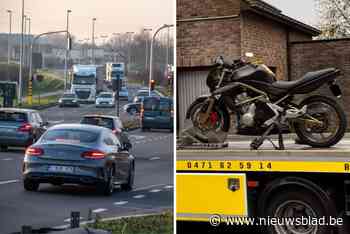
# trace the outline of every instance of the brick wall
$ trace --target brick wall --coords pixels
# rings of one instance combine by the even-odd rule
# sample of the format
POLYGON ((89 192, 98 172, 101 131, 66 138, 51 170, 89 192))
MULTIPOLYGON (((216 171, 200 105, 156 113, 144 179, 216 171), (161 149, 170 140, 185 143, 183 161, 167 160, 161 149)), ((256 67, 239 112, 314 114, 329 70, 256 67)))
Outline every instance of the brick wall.
POLYGON ((186 67, 205 66, 212 65, 213 59, 220 55, 224 56, 225 59, 232 59, 240 56, 240 25, 239 18, 234 19, 212 20, 189 22, 182 22, 177 24, 177 67, 186 67))
MULTIPOLYGON (((348 119, 348 130, 350 126, 350 39, 343 39, 341 40, 322 41, 302 42, 298 42, 290 44, 291 58, 291 76, 293 80, 300 78, 307 72, 331 67, 335 67, 341 70, 341 75, 338 79, 343 92, 343 96, 341 100, 341 103, 344 107, 346 111, 348 119)), ((324 95, 332 95, 326 85, 320 93, 324 95)))
POLYGON ((239 14, 240 10, 240 0, 177 0, 177 19, 185 19, 197 17, 206 17, 235 15, 239 14))
POLYGON ((265 18, 253 13, 248 12, 244 12, 241 16, 242 32, 241 40, 242 56, 247 52, 253 52, 257 58, 261 59, 268 67, 277 67, 277 75, 276 73, 278 79, 287 79, 288 72, 287 63, 287 31, 284 26, 273 21, 265 18))
POLYGON ((289 34, 289 40, 290 42, 305 41, 310 41, 312 40, 312 36, 310 35, 305 34, 305 33, 294 31, 290 31, 289 34))

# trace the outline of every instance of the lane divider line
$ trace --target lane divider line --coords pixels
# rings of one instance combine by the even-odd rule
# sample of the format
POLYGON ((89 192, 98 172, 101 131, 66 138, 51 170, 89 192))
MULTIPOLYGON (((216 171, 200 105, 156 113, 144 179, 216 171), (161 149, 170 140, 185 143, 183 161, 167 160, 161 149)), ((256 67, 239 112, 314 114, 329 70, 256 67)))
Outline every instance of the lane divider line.
POLYGON ((151 193, 157 193, 163 190, 158 189, 154 189, 149 191, 151 193))
POLYGON ((18 179, 16 180, 12 180, 4 181, 0 181, 0 185, 8 184, 12 183, 16 183, 20 181, 18 179))
POLYGON ((93 213, 99 213, 107 211, 107 209, 103 208, 100 208, 92 210, 93 213))
POLYGON ((124 205, 128 203, 128 201, 120 201, 112 203, 117 206, 124 205))

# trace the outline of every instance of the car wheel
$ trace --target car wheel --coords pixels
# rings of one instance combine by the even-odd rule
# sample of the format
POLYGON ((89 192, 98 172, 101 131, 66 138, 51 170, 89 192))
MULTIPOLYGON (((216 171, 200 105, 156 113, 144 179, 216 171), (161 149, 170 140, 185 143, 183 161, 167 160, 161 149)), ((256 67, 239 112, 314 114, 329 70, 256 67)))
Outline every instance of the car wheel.
POLYGON ((0 145, 0 150, 4 152, 6 152, 8 150, 8 146, 2 145, 1 147, 0 145))
POLYGON ((30 191, 37 191, 39 187, 40 184, 37 182, 32 180, 26 179, 25 178, 23 182, 24 188, 25 190, 30 191))
POLYGON ((126 184, 122 184, 121 187, 122 190, 127 191, 131 191, 133 187, 134 182, 135 170, 134 165, 132 165, 129 171, 129 173, 128 180, 126 184))
POLYGON ((112 169, 109 169, 108 172, 108 177, 107 181, 102 183, 99 187, 98 190, 103 193, 103 195, 107 196, 111 196, 113 194, 114 188, 114 184, 113 173, 112 169))

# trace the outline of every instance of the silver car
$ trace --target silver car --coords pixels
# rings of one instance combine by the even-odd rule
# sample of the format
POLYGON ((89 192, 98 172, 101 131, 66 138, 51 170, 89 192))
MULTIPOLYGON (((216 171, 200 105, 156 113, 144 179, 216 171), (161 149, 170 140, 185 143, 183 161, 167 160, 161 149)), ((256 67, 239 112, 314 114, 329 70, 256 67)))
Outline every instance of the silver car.
POLYGON ((50 183, 54 185, 60 185, 67 183, 90 185, 96 186, 99 191, 106 195, 112 195, 115 185, 120 185, 123 190, 131 190, 133 185, 135 170, 135 158, 122 148, 118 139, 112 131, 106 128, 91 125, 77 124, 63 124, 49 128, 45 134, 34 144, 27 149, 25 153, 23 168, 23 183, 26 190, 33 191, 38 190, 40 183, 50 183))
POLYGON ((98 107, 115 107, 115 98, 113 94, 114 93, 108 92, 102 92, 96 97, 95 106, 98 107))

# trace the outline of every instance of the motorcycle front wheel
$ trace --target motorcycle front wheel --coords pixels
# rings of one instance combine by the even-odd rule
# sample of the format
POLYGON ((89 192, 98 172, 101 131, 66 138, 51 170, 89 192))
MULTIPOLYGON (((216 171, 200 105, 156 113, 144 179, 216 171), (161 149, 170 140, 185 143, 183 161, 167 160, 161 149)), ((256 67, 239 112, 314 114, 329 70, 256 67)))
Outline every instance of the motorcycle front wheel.
POLYGON ((294 125, 295 131, 300 140, 305 143, 313 147, 320 147, 318 148, 330 147, 336 144, 343 138, 346 131, 347 125, 347 121, 345 113, 341 106, 334 100, 329 97, 323 96, 313 96, 308 98, 301 102, 300 107, 307 106, 307 112, 305 116, 296 121, 294 125))
POLYGON ((215 141, 215 143, 219 142, 223 142, 226 140, 230 127, 230 117, 228 112, 224 107, 214 106, 212 111, 210 112, 209 117, 205 122, 201 119, 205 117, 205 113, 207 109, 207 103, 200 103, 195 106, 191 112, 190 118, 195 129, 198 133, 198 137, 204 142, 210 143, 215 141))

